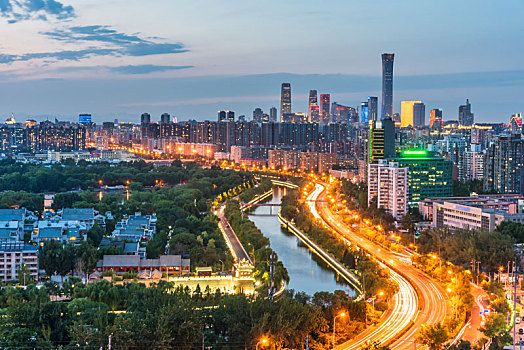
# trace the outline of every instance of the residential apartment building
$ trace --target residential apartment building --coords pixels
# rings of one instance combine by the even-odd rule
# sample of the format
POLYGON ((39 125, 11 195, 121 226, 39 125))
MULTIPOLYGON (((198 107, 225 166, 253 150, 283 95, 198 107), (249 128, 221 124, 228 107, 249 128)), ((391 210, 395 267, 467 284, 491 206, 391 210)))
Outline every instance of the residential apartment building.
POLYGON ((397 218, 400 218, 407 213, 408 205, 408 168, 400 167, 398 163, 382 160, 377 164, 369 164, 368 169, 368 205, 374 200, 376 200, 378 208, 382 208, 397 218))
POLYGON ((18 241, 18 242, 0 243, 0 281, 5 282, 16 280, 18 280, 17 270, 23 262, 29 268, 30 278, 36 281, 38 278, 38 247, 18 241))

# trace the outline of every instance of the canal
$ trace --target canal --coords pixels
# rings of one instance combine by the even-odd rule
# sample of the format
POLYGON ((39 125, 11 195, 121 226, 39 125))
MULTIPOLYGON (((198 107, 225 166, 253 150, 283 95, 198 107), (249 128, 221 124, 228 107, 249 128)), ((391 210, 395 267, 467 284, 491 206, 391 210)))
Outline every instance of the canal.
MULTIPOLYGON (((277 216, 278 207, 273 207, 273 212, 270 216, 270 207, 265 207, 261 206, 251 211, 249 217, 270 241, 271 248, 277 253, 279 258, 287 269, 290 279, 287 289, 291 289, 304 292, 310 295, 320 291, 327 291, 332 292, 336 290, 343 290, 351 295, 355 294, 349 285, 341 278, 337 279, 336 273, 323 261, 315 255, 292 234, 282 229, 277 216)), ((286 188, 275 187, 273 190, 273 197, 266 203, 280 203, 282 196, 285 194, 286 188)))

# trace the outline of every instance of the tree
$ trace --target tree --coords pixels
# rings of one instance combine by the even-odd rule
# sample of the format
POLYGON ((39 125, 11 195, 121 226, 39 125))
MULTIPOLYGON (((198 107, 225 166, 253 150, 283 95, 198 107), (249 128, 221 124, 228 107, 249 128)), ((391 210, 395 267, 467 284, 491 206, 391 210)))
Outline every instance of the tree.
POLYGON ((18 277, 18 281, 22 283, 25 286, 31 279, 30 270, 28 266, 23 262, 17 267, 17 268, 16 272, 18 277))
POLYGON ((62 247, 60 243, 54 240, 44 242, 44 246, 40 247, 39 252, 39 263, 41 268, 43 268, 47 276, 51 277, 53 275, 58 271, 60 263, 60 256, 62 252, 62 247))
POLYGON ((92 246, 98 247, 105 233, 105 230, 95 223, 92 228, 88 230, 87 235, 87 239, 94 245, 92 246))
POLYGON ((63 283, 63 277, 65 276, 74 269, 75 255, 75 250, 73 244, 69 244, 63 247, 59 253, 58 261, 59 261, 56 271, 61 277, 63 283))
POLYGON ((97 253, 97 249, 88 242, 84 240, 81 244, 75 247, 76 251, 76 261, 77 269, 83 273, 88 280, 89 275, 95 268, 98 260, 97 253))
POLYGON ((442 350, 443 346, 448 339, 449 336, 447 331, 442 323, 431 325, 425 324, 421 327, 416 336, 416 340, 417 342, 427 346, 431 350, 442 350))

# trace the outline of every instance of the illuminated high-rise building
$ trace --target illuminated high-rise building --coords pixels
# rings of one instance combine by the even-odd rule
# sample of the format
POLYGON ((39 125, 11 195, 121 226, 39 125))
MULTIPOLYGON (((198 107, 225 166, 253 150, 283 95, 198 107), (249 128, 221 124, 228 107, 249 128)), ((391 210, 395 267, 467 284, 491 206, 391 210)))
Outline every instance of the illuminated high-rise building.
POLYGON ((414 112, 414 105, 418 103, 421 103, 421 101, 402 101, 401 104, 401 127, 409 127, 409 126, 413 127, 415 126, 414 119, 413 110, 414 112))
POLYGON ((363 123, 368 123, 369 121, 369 107, 368 102, 363 102, 362 101, 360 110, 361 114, 361 118, 360 122, 363 123))
POLYGON ((369 138, 369 163, 377 163, 380 159, 384 159, 395 155, 395 125, 391 118, 387 118, 377 121, 370 121, 369 124, 370 131, 369 138))
POLYGON ((501 193, 517 193, 524 194, 524 140, 519 133, 512 135, 501 135, 496 138, 486 150, 484 161, 484 191, 488 192, 495 191, 501 193))
POLYGON ((281 121, 282 119, 283 118, 284 114, 291 114, 292 112, 291 97, 291 84, 289 83, 282 83, 281 88, 281 97, 280 114, 281 121))
POLYGON ((432 109, 430 112, 430 125, 429 123, 430 128, 440 129, 442 126, 442 110, 440 109, 432 109))
POLYGON ((394 54, 383 53, 382 56, 382 111, 381 118, 392 117, 393 115, 393 72, 394 54))
POLYGON ((235 118, 235 112, 233 111, 226 111, 226 117, 227 121, 234 122, 235 118))
POLYGON ((82 124, 91 124, 92 122, 92 115, 90 114, 79 114, 79 123, 82 124))
POLYGON ((378 120, 378 97, 370 96, 369 96, 367 101, 368 105, 368 117, 369 121, 374 121, 378 120))
POLYGON ((261 123, 264 114, 262 109, 260 108, 256 108, 253 112, 253 121, 257 123, 261 123))
POLYGON ((469 103, 469 99, 467 99, 465 105, 463 105, 459 106, 458 118, 459 124, 465 126, 469 126, 473 125, 474 121, 474 113, 471 112, 471 104, 469 103))
POLYGON ((319 115, 318 112, 318 105, 317 90, 310 90, 309 94, 308 107, 308 118, 309 122, 318 122, 319 115))
POLYGON ((326 124, 329 123, 330 115, 330 94, 321 94, 320 97, 320 123, 326 124))

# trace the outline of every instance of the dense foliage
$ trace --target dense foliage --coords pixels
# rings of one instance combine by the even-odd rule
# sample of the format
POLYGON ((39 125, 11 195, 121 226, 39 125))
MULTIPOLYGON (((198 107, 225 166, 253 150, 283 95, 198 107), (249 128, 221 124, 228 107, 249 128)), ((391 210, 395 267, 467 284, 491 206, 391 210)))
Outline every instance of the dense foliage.
POLYGON ((466 269, 470 269, 473 260, 481 262, 481 269, 488 273, 492 273, 497 272, 500 266, 505 266, 508 261, 513 261, 515 256, 514 243, 514 239, 508 235, 495 231, 491 232, 479 230, 456 230, 453 234, 450 230, 444 229, 432 229, 423 232, 417 242, 419 252, 424 253, 438 253, 443 260, 449 261, 466 269))
POLYGON ((340 310, 346 310, 350 316, 337 319, 336 343, 349 339, 362 330, 363 304, 351 302, 343 291, 318 293, 311 297, 301 293, 295 294, 290 290, 279 300, 272 302, 262 297, 254 299, 240 295, 220 295, 197 290, 191 295, 187 290, 175 289, 170 283, 162 282, 148 289, 142 284, 114 285, 106 281, 84 285, 77 281, 64 283, 64 288, 58 289, 51 284, 39 289, 32 285, 25 289, 9 287, 0 290, 0 345, 6 349, 28 348, 53 349, 60 347, 68 349, 90 349, 107 348, 110 334, 113 349, 189 349, 204 346, 219 349, 238 349, 253 348, 262 335, 270 339, 267 348, 303 348, 308 335, 310 349, 331 349, 333 318, 340 310), (66 297, 59 301, 54 301, 58 295, 66 297))

